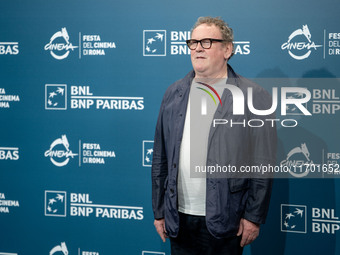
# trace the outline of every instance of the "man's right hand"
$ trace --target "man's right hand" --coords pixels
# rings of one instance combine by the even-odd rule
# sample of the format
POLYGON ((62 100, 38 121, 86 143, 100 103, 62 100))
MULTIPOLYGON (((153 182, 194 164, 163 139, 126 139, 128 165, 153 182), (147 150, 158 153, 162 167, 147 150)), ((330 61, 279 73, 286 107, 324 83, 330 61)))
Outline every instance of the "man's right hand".
POLYGON ((164 243, 168 237, 166 233, 165 226, 165 220, 163 219, 158 219, 160 220, 155 219, 154 221, 154 225, 156 229, 156 230, 160 236, 163 241, 164 243))

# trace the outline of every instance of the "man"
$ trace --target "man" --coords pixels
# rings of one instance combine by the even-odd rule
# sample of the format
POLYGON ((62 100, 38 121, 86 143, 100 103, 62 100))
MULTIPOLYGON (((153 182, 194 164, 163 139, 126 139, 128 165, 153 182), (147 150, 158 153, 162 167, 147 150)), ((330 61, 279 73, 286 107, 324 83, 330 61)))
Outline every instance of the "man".
POLYGON ((190 109, 191 98, 195 92, 193 88, 197 83, 204 84, 227 83, 238 87, 247 98, 248 88, 252 88, 253 105, 259 110, 269 109, 271 105, 271 99, 269 95, 263 88, 236 74, 227 62, 233 54, 233 31, 221 18, 200 17, 192 29, 191 39, 186 42, 191 51, 191 58, 193 69, 187 76, 171 85, 167 90, 163 99, 156 127, 152 168, 152 201, 155 220, 154 224, 158 233, 165 243, 165 238, 170 237, 172 255, 181 254, 242 254, 243 247, 255 240, 259 233, 260 224, 264 224, 268 209, 271 190, 271 178, 190 178, 190 163, 203 160, 206 165, 223 165, 227 162, 238 169, 243 165, 275 164, 276 146, 276 128, 267 124, 257 128, 240 125, 227 128, 221 127, 212 128, 211 119, 224 119, 228 117, 238 123, 246 123, 251 119, 265 119, 269 116, 258 116, 251 113, 246 105, 241 121, 240 116, 233 115, 233 107, 231 91, 224 89, 220 105, 214 109, 209 122, 202 123, 198 128, 202 132, 191 140, 199 140, 198 143, 207 145, 195 148, 190 147, 190 109))

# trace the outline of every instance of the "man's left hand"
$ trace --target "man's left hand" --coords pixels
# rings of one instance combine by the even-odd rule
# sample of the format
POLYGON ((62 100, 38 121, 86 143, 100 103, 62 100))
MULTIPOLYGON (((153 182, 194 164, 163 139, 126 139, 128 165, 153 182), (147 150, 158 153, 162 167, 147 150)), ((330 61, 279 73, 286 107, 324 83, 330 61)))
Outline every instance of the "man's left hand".
POLYGON ((240 242, 241 247, 245 247, 244 246, 249 244, 255 240, 259 234, 259 232, 260 226, 254 223, 242 218, 240 222, 239 230, 238 231, 237 236, 238 236, 242 235, 241 244, 240 242))

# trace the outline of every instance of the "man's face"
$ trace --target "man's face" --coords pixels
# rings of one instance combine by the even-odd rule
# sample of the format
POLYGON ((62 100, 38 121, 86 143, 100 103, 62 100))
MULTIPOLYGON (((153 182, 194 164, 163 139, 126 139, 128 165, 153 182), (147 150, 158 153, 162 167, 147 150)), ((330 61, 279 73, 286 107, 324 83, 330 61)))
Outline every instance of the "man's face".
MULTIPOLYGON (((192 64, 196 74, 196 78, 201 78, 205 77, 210 78, 219 78, 226 77, 227 67, 227 60, 230 56, 232 52, 232 46, 230 42, 226 44, 219 42, 213 42, 210 49, 204 49, 199 42, 195 50, 191 50, 191 58, 192 64)), ((202 24, 195 28, 192 33, 191 39, 200 40, 206 38, 218 39, 222 39, 222 35, 218 27, 212 25, 202 24)))

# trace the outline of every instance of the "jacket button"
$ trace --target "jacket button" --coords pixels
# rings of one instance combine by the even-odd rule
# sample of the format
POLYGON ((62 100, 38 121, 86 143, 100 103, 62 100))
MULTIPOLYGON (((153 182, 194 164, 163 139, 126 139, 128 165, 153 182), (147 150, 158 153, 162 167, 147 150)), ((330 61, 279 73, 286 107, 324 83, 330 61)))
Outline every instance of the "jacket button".
POLYGON ((174 162, 173 167, 176 168, 176 163, 175 164, 174 162))
POLYGON ((181 117, 182 117, 183 114, 178 115, 181 117))

